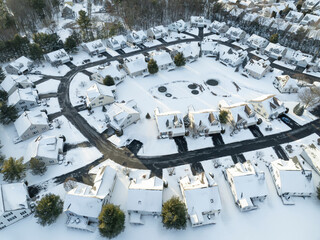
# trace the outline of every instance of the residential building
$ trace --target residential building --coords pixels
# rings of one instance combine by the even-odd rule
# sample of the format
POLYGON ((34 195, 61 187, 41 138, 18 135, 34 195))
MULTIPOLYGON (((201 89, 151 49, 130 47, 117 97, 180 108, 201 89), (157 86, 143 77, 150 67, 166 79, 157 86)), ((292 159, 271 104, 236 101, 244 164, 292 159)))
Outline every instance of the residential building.
POLYGON ((58 66, 66 63, 71 61, 71 58, 64 49, 59 49, 61 50, 58 50, 48 53, 44 55, 45 60, 49 62, 52 66, 58 66))
POLYGON ((219 112, 211 109, 205 109, 197 111, 195 111, 194 107, 190 106, 188 110, 188 116, 190 123, 190 130, 194 136, 200 135, 201 136, 208 136, 212 134, 219 133, 221 132, 221 125, 219 121, 219 112))
POLYGON ((0 187, 0 230, 30 215, 32 212, 30 205, 30 200, 27 187, 24 183, 12 183, 8 184, 1 184, 0 187))
POLYGON ((156 216, 160 216, 162 211, 162 200, 163 184, 163 180, 159 178, 155 176, 151 178, 137 182, 137 179, 132 179, 128 188, 127 206, 127 210, 129 215, 129 222, 133 224, 144 224, 142 217, 147 215, 156 216))
POLYGON ((271 67, 270 66, 270 62, 267 60, 262 59, 258 60, 250 59, 244 68, 244 71, 248 73, 251 76, 257 79, 261 79, 263 77, 269 72, 270 72, 271 67))
POLYGON ((6 77, 0 85, 3 90, 7 92, 9 96, 15 91, 19 88, 24 88, 22 89, 34 87, 33 86, 35 85, 29 80, 29 78, 24 75, 20 76, 16 75, 8 75, 10 76, 6 76, 6 77))
POLYGON ((71 5, 65 4, 62 10, 61 14, 62 18, 67 19, 75 19, 75 13, 71 7, 69 6, 71 5))
POLYGON ((63 150, 64 142, 62 137, 39 135, 35 140, 30 142, 24 156, 23 163, 28 167, 30 167, 30 162, 31 158, 35 158, 44 163, 45 163, 46 166, 51 165, 58 164, 60 159, 59 158, 63 152, 63 150))
POLYGON ((131 100, 126 103, 113 103, 107 110, 107 123, 114 129, 118 131, 120 131, 134 123, 136 123, 139 119, 140 121, 140 114, 139 110, 135 101, 131 100))
POLYGON ((132 57, 127 57, 129 58, 124 59, 124 63, 123 66, 128 75, 132 77, 136 77, 141 75, 145 77, 145 76, 149 75, 147 64, 146 60, 145 62, 145 57, 141 54, 139 54, 132 57))
POLYGON ((233 67, 236 67, 242 64, 243 61, 247 58, 248 54, 248 52, 244 50, 241 49, 237 50, 233 49, 233 48, 222 45, 219 45, 220 55, 219 53, 220 58, 220 62, 225 63, 223 64, 229 65, 233 67))
POLYGON ((286 15, 285 19, 286 21, 294 23, 298 23, 303 19, 304 15, 302 12, 299 12, 292 10, 286 15))
POLYGON ((273 82, 274 87, 278 89, 280 93, 297 93, 299 89, 297 84, 296 81, 289 76, 287 75, 276 76, 273 82))
POLYGON ((166 70, 170 71, 175 69, 176 66, 175 65, 169 53, 164 51, 160 51, 162 52, 153 52, 150 56, 150 58, 156 61, 159 70, 166 70))
POLYGON ((10 63, 5 67, 6 72, 9 74, 18 75, 25 74, 31 70, 33 66, 33 61, 26 57, 23 56, 10 63))
POLYGON ((232 125, 235 128, 245 128, 249 126, 256 125, 257 123, 257 119, 252 105, 244 102, 240 102, 235 104, 229 105, 225 100, 221 100, 219 103, 219 107, 220 111, 224 111, 228 112, 227 119, 228 123, 232 125))
POLYGON ((147 41, 147 35, 143 32, 145 31, 142 30, 138 31, 134 31, 130 32, 127 36, 127 41, 130 43, 134 44, 138 45, 136 44, 141 44, 147 41))
POLYGON ((180 179, 179 183, 183 198, 187 208, 188 216, 191 222, 192 227, 202 226, 215 223, 215 218, 220 212, 222 207, 220 197, 218 186, 217 184, 209 174, 205 175, 204 171, 200 174, 195 176, 186 176, 180 179))
POLYGON ((157 107, 155 110, 155 117, 157 125, 158 131, 158 138, 171 138, 181 136, 185 136, 185 130, 182 113, 178 111, 166 112, 160 113, 159 109, 157 107))
POLYGON ((275 18, 273 22, 271 26, 270 25, 270 30, 272 31, 276 31, 278 33, 283 33, 287 32, 290 28, 291 27, 291 23, 284 20, 285 19, 279 18, 275 18))
POLYGON ((87 89, 86 94, 86 103, 88 108, 93 108, 109 104, 113 103, 115 101, 114 92, 114 87, 111 87, 98 84, 95 84, 93 85, 87 89))
POLYGON ((253 107, 255 112, 265 118, 265 119, 272 120, 279 117, 279 115, 280 115, 286 112, 286 109, 284 105, 274 94, 269 94, 271 95, 263 95, 257 98, 250 100, 249 102, 253 107))
POLYGON ((264 53, 271 58, 279 60, 286 55, 287 49, 279 44, 269 43, 267 47, 265 48, 264 53))
POLYGON ((187 27, 186 22, 181 19, 168 25, 168 30, 174 32, 178 32, 178 33, 186 31, 187 27))
POLYGON ((190 22, 191 27, 207 27, 208 21, 209 20, 207 20, 202 16, 191 16, 190 21, 190 22))
POLYGON ((309 144, 311 145, 304 146, 300 155, 315 171, 316 173, 320 175, 320 151, 317 146, 313 145, 315 144, 309 144))
POLYGON ((10 105, 14 106, 17 110, 19 112, 27 110, 31 110, 30 109, 38 106, 38 101, 37 103, 38 95, 36 91, 30 88, 25 88, 27 89, 18 89, 9 96, 7 101, 8 105, 10 105))
POLYGON ((66 225, 71 228, 94 232, 98 224, 98 217, 102 209, 103 205, 109 203, 113 192, 117 177, 117 173, 115 169, 109 166, 104 166, 100 168, 95 176, 93 186, 85 185, 87 184, 77 183, 77 187, 69 191, 66 195, 64 202, 64 211, 67 216, 67 220, 66 225))
POLYGON ((195 61, 199 58, 200 49, 198 47, 194 47, 190 45, 192 44, 186 44, 182 45, 176 45, 171 48, 172 50, 170 53, 173 59, 174 59, 175 55, 179 53, 182 53, 184 57, 188 63, 191 63, 195 61))
POLYGON ((168 33, 166 29, 165 29, 163 25, 159 25, 159 26, 149 28, 147 31, 147 35, 149 38, 156 39, 163 38, 168 36, 168 33))
POLYGON ((81 45, 85 52, 86 52, 91 56, 92 56, 106 52, 106 47, 102 42, 100 39, 85 43, 84 43, 81 45))
POLYGON ((294 204, 291 199, 291 197, 304 197, 311 196, 314 191, 314 188, 312 180, 312 173, 311 169, 305 169, 300 163, 297 157, 293 157, 287 161, 280 159, 274 161, 269 165, 269 169, 276 188, 278 194, 281 198, 284 204, 294 204))
POLYGON ((241 29, 240 28, 230 27, 226 33, 225 36, 231 40, 238 41, 243 40, 245 38, 246 34, 246 32, 245 32, 241 29))
POLYGON ((253 48, 256 49, 264 49, 269 43, 270 42, 266 39, 255 34, 251 35, 247 40, 247 44, 248 46, 253 48))
POLYGON ((315 10, 320 9, 320 0, 308 0, 304 1, 302 8, 302 9, 307 10, 315 10))
POLYGON ((219 22, 215 20, 215 21, 212 22, 209 27, 209 30, 214 33, 219 34, 223 34, 227 32, 229 28, 227 24, 224 22, 219 22))
POLYGON ((117 85, 123 81, 126 77, 127 74, 126 73, 124 70, 120 69, 119 63, 115 61, 111 62, 110 61, 110 65, 106 66, 102 69, 100 67, 95 70, 93 74, 90 77, 90 79, 95 81, 101 84, 104 84, 104 80, 106 77, 107 76, 111 76, 113 79, 115 83, 115 85, 117 85))
POLYGON ((202 41, 201 44, 201 54, 205 56, 217 56, 219 52, 219 44, 217 42, 211 41, 202 41))
POLYGON ((25 140, 40 134, 49 130, 49 126, 48 119, 46 113, 39 111, 36 110, 32 111, 25 111, 14 123, 16 129, 18 134, 18 136, 21 140, 25 140))
POLYGON ((285 57, 284 55, 284 60, 291 64, 306 68, 308 66, 312 65, 312 62, 313 56, 305 53, 303 53, 300 51, 296 51, 292 49, 288 48, 285 57))
POLYGON ((253 210, 258 208, 257 204, 256 206, 257 201, 262 201, 266 199, 268 193, 265 178, 265 173, 257 169, 250 161, 247 161, 243 163, 238 163, 231 167, 226 169, 225 172, 226 177, 236 204, 240 209, 242 211, 248 211, 253 210))
POLYGON ((107 45, 107 47, 111 48, 113 50, 118 50, 124 48, 128 47, 127 46, 127 42, 126 38, 122 35, 117 35, 119 36, 115 36, 107 39, 106 43, 107 45))
POLYGON ((309 26, 318 27, 320 23, 320 16, 315 15, 311 14, 306 14, 302 20, 300 21, 300 25, 309 26))

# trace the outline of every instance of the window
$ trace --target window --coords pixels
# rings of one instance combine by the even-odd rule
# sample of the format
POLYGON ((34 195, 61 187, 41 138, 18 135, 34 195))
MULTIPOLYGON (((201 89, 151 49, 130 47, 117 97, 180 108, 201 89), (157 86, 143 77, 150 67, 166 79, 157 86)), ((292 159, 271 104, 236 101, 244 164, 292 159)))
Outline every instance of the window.
POLYGON ((24 211, 19 214, 22 215, 26 214, 26 211, 24 211))
POLYGON ((32 103, 31 102, 30 106, 34 106, 36 104, 32 103))
POLYGON ((22 101, 18 103, 21 105, 26 103, 24 102, 26 101, 22 101))
POLYGON ((14 216, 12 217, 7 219, 9 222, 17 218, 18 217, 14 216))
POLYGON ((99 100, 103 100, 105 98, 103 97, 99 97, 99 100))
POLYGON ((14 213, 11 212, 5 215, 2 216, 5 218, 6 218, 14 213))
POLYGON ((34 135, 38 134, 38 131, 34 131, 33 134, 34 135))

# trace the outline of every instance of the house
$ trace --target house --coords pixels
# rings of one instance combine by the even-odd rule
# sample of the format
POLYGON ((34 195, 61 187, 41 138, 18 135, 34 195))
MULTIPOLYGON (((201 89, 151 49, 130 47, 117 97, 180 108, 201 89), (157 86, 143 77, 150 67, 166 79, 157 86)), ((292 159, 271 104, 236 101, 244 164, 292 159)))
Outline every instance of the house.
POLYGON ((174 70, 176 66, 175 65, 169 53, 164 51, 160 51, 162 52, 155 52, 151 54, 150 58, 156 61, 159 70, 166 70, 171 71, 169 70, 174 70))
POLYGON ((297 93, 299 89, 297 84, 296 81, 289 76, 287 75, 276 76, 273 82, 274 87, 279 90, 280 93, 297 93))
POLYGON ((304 146, 302 151, 300 155, 315 171, 316 173, 320 175, 320 152, 318 148, 313 144, 311 144, 307 146, 304 146))
POLYGON ((18 75, 25 74, 31 70, 33 66, 33 61, 26 57, 23 56, 10 63, 5 67, 6 72, 9 74, 18 75))
POLYGON ((247 23, 252 23, 256 21, 260 16, 259 14, 254 12, 255 13, 248 13, 248 12, 242 17, 242 21, 246 22, 247 23))
POLYGON ((284 60, 291 64, 299 66, 305 68, 308 66, 312 65, 312 62, 313 56, 302 52, 301 51, 297 51, 288 48, 285 57, 284 55, 284 60))
POLYGON ((219 57, 220 62, 225 63, 223 64, 229 65, 233 67, 237 67, 238 66, 247 58, 248 52, 244 50, 241 49, 237 50, 233 49, 233 48, 222 45, 219 45, 220 54, 219 52, 220 59, 219 57))
MULTIPOLYGON (((238 19, 242 17, 245 13, 246 12, 242 9, 237 7, 232 7, 232 8, 229 13, 229 15, 231 15, 234 19, 238 19)), ((233 1, 236 3, 237 1, 238 0, 233 1)))
POLYGON ((210 134, 220 133, 221 131, 221 125, 219 121, 219 112, 211 109, 205 109, 197 111, 196 112, 193 106, 189 106, 188 112, 188 116, 190 123, 190 129, 194 135, 207 136, 212 135, 210 134))
POLYGON ((136 45, 141 44, 147 41, 147 35, 143 32, 145 31, 142 30, 138 31, 134 31, 130 32, 127 36, 127 40, 128 42, 136 45))
POLYGON ((201 44, 201 54, 205 56, 217 56, 219 52, 219 46, 217 42, 209 41, 202 41, 201 44))
POLYGON ((309 26, 318 27, 320 23, 320 16, 315 15, 311 14, 306 14, 302 20, 300 21, 300 25, 309 26))
POLYGON ((168 36, 168 32, 167 31, 164 27, 163 25, 159 25, 159 26, 149 28, 147 31, 147 35, 149 38, 156 39, 163 38, 167 36, 168 36))
POLYGON ((250 59, 244 68, 245 73, 246 72, 251 76, 257 79, 261 79, 263 77, 269 72, 271 68, 270 66, 270 62, 267 60, 262 59, 258 60, 250 59))
POLYGON ((181 19, 168 25, 168 30, 174 32, 178 32, 178 33, 186 31, 187 27, 186 22, 181 19))
POLYGON ((35 85, 29 80, 29 78, 24 75, 20 76, 16 75, 8 75, 10 76, 6 76, 6 77, 0 85, 2 89, 8 93, 8 95, 10 95, 19 88, 24 88, 22 89, 34 87, 33 86, 35 85))
POLYGON ((257 122, 256 114, 255 113, 252 105, 244 102, 242 102, 230 105, 224 100, 219 101, 219 106, 220 112, 224 111, 228 112, 227 119, 228 123, 229 123, 235 128, 245 128, 249 126, 255 125, 257 122))
POLYGON ((285 19, 286 21, 294 23, 298 23, 303 19, 304 15, 302 12, 299 12, 292 10, 286 15, 285 19))
POLYGON ((286 112, 286 109, 283 103, 277 98, 276 98, 274 94, 269 94, 271 95, 263 95, 259 97, 249 101, 252 105, 256 113, 257 113, 266 119, 271 120, 280 117, 278 116, 286 112))
POLYGON ((230 27, 226 33, 225 36, 231 40, 238 41, 243 40, 245 38, 246 34, 246 32, 245 32, 241 29, 240 28, 230 27))
POLYGON ((59 155, 63 153, 63 150, 64 142, 62 137, 51 136, 39 135, 35 140, 30 142, 27 148, 26 152, 24 156, 23 163, 29 167, 30 167, 30 162, 31 158, 35 158, 42 162, 47 166, 48 165, 58 164, 59 160, 59 155))
POLYGON ((302 8, 304 10, 315 10, 320 9, 320 1, 318 0, 308 0, 304 1, 302 8))
POLYGON ((141 54, 140 54, 130 57, 124 59, 124 63, 123 66, 128 75, 132 77, 136 77, 140 75, 145 76, 149 75, 147 63, 145 60, 145 57, 141 54))
POLYGON ((126 77, 126 74, 124 70, 120 69, 119 63, 115 61, 111 62, 110 61, 110 65, 103 68, 104 69, 98 68, 90 77, 90 79, 95 81, 101 84, 105 84, 103 82, 106 77, 107 76, 111 76, 113 79, 116 85, 123 81, 126 77))
POLYGON ((105 46, 100 39, 85 43, 84 43, 81 45, 85 52, 86 52, 91 56, 92 56, 106 52, 106 48, 105 46))
POLYGON ((107 110, 107 120, 106 122, 114 129, 118 131, 120 131, 132 124, 137 122, 140 118, 140 113, 138 110, 137 105, 135 101, 131 100, 126 103, 113 103, 107 110))
POLYGON ((30 205, 30 199, 27 187, 25 183, 11 183, 9 184, 1 184, 0 187, 0 230, 30 215, 31 215, 32 211, 30 205))
POLYGON ((306 169, 302 166, 297 157, 293 157, 287 161, 280 159, 274 161, 268 166, 274 183, 278 194, 281 198, 284 204, 295 204, 291 201, 291 197, 304 197, 311 196, 314 191, 314 188, 312 180, 312 173, 311 169, 306 169))
POLYGON ((257 169, 250 161, 247 161, 243 163, 237 163, 232 167, 225 169, 225 175, 229 184, 230 188, 236 204, 240 209, 242 211, 248 211, 253 210, 258 208, 257 204, 256 206, 257 201, 262 201, 266 199, 268 193, 265 178, 265 173, 257 169))
POLYGON ((182 53, 184 57, 188 63, 191 63, 197 60, 199 57, 200 49, 199 51, 198 47, 196 48, 192 47, 191 44, 186 44, 182 45, 176 45, 171 48, 172 50, 170 53, 173 59, 174 59, 175 55, 179 53, 182 53))
POLYGON ((11 105, 15 107, 18 112, 24 111, 26 110, 30 110, 30 109, 38 106, 38 101, 37 103, 38 95, 36 91, 37 90, 32 90, 31 88, 28 88, 24 89, 18 89, 9 96, 7 101, 8 105, 11 105))
POLYGON ((100 106, 102 106, 113 103, 115 99, 113 87, 106 86, 99 84, 100 85, 96 84, 93 85, 87 89, 86 94, 86 103, 88 108, 94 108, 100 106))
POLYGON ((251 35, 247 40, 247 44, 248 46, 253 48, 256 49, 262 49, 266 47, 269 43, 270 42, 266 39, 255 34, 251 35))
POLYGON ((186 176, 180 179, 179 183, 183 198, 183 202, 184 201, 187 208, 188 216, 191 222, 192 227, 202 226, 215 223, 215 216, 219 215, 222 207, 220 197, 218 186, 217 184, 211 176, 202 172, 201 174, 194 176, 186 176))
POLYGON ((75 19, 75 13, 71 7, 69 6, 71 5, 65 4, 62 10, 61 14, 62 18, 67 19, 75 19))
POLYGON ((166 112, 160 113, 159 109, 157 107, 154 112, 155 112, 155 117, 157 125, 158 131, 158 138, 171 138, 181 136, 185 136, 185 130, 182 113, 178 111, 166 112))
POLYGON ((117 173, 115 169, 109 166, 104 166, 100 168, 95 176, 93 186, 87 185, 78 182, 76 187, 67 193, 64 202, 64 211, 67 216, 67 220, 66 225, 71 228, 94 232, 98 224, 98 217, 102 209, 103 205, 109 203, 113 192, 117 177, 117 173))
POLYGON ((150 216, 160 216, 162 211, 162 200, 163 184, 163 180, 155 176, 152 178, 138 182, 136 179, 131 180, 130 184, 128 188, 127 206, 127 210, 129 215, 129 222, 133 224, 144 224, 142 216, 152 215, 150 216))
POLYGON ((59 49, 61 50, 58 50, 45 54, 44 57, 52 66, 58 66, 66 63, 71 61, 71 58, 64 49, 59 49))
POLYGON ((21 140, 25 140, 40 134, 49 130, 49 126, 48 119, 46 113, 39 111, 25 111, 14 123, 16 129, 19 137, 21 140))
POLYGON ((280 18, 275 18, 272 24, 273 25, 271 25, 269 30, 271 31, 275 31, 280 33, 284 33, 288 31, 290 29, 291 25, 291 23, 286 21, 285 20, 280 18))
POLYGON ((193 27, 207 27, 208 20, 207 20, 202 16, 191 16, 190 21, 190 26, 193 27))
POLYGON ((261 17, 257 18, 257 20, 260 26, 266 28, 264 29, 269 29, 273 24, 275 22, 274 18, 264 17, 266 16, 259 16, 261 17))
POLYGON ((115 36, 107 39, 106 43, 107 47, 111 48, 113 50, 118 50, 124 48, 128 47, 127 46, 127 42, 126 38, 122 35, 117 35, 119 36, 115 36))
POLYGON ((286 55, 287 49, 279 44, 269 43, 267 47, 265 48, 264 53, 271 58, 279 60, 286 55))
POLYGON ((218 34, 223 34, 227 32, 229 28, 227 24, 224 22, 219 22, 215 20, 216 21, 213 21, 210 25, 208 29, 212 32, 218 34))

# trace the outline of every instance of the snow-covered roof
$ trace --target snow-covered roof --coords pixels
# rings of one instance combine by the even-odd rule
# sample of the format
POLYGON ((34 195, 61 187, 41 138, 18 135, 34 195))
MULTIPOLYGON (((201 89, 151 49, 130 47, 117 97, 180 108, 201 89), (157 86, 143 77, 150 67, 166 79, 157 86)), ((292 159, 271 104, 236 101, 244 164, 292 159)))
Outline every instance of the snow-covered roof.
POLYGON ((301 154, 302 157, 316 170, 319 175, 320 173, 320 150, 313 144, 312 144, 303 148, 303 150, 301 154))
POLYGON ((285 112, 286 109, 283 103, 273 94, 268 94, 264 95, 261 95, 261 96, 251 100, 249 102, 253 103, 253 102, 257 103, 261 103, 264 107, 264 108, 269 114, 269 115, 275 112, 278 112, 279 114, 285 112))
POLYGON ((219 115, 218 111, 216 111, 212 109, 205 109, 197 111, 196 112, 192 106, 190 106, 189 109, 189 117, 191 118, 190 120, 199 128, 207 129, 210 131, 209 132, 221 129, 221 127, 218 116, 219 115))
POLYGON ((276 168, 279 172, 279 176, 276 180, 276 186, 281 194, 292 193, 303 193, 308 194, 314 192, 314 188, 312 180, 312 171, 307 169, 303 169, 297 157, 292 158, 287 161, 280 159, 276 160, 271 163, 272 168, 276 168))
POLYGON ((254 72, 261 75, 262 74, 270 67, 270 62, 267 60, 262 59, 258 60, 250 59, 244 69, 254 72))
POLYGON ((121 45, 126 43, 127 42, 126 38, 122 35, 120 35, 112 37, 107 40, 112 46, 112 48, 121 48, 121 45))
POLYGON ((288 32, 293 33, 298 33, 296 32, 300 29, 304 29, 302 30, 306 31, 308 30, 308 27, 307 26, 303 26, 297 23, 293 23, 289 29, 288 32))
POLYGON ((201 44, 201 50, 204 51, 219 51, 219 46, 217 42, 211 41, 202 41, 201 44))
POLYGON ((199 50, 194 48, 194 47, 191 46, 191 44, 178 44, 180 45, 176 45, 172 47, 172 50, 175 50, 181 53, 183 53, 184 57, 187 58, 194 58, 198 56, 199 54, 199 50))
POLYGON ((151 54, 151 58, 155 60, 156 61, 158 66, 166 65, 174 63, 173 62, 173 61, 169 53, 164 51, 160 52, 155 52, 151 54))
POLYGON ((184 124, 183 121, 183 117, 181 112, 177 111, 166 112, 160 113, 158 108, 156 108, 155 111, 155 116, 158 128, 159 133, 165 133, 170 132, 176 133, 184 132, 185 130, 184 124))
POLYGON ((244 11, 243 9, 237 8, 233 8, 230 12, 229 14, 232 16, 237 17, 241 15, 244 11))
POLYGON ((1 184, 0 187, 0 217, 3 213, 21 209, 29 208, 28 201, 29 196, 26 185, 23 183, 13 183, 9 184, 1 184))
POLYGON ((190 20, 191 25, 197 25, 199 27, 203 26, 209 21, 207 20, 202 16, 192 16, 191 15, 190 20))
POLYGON ((243 16, 243 20, 245 21, 252 22, 256 20, 260 15, 256 13, 247 13, 243 16))
POLYGON ((243 60, 247 57, 248 53, 247 51, 241 49, 237 50, 234 49, 230 47, 223 45, 219 45, 220 55, 220 60, 221 60, 229 64, 234 66, 235 65, 242 63, 243 60))
POLYGON ((313 57, 312 55, 304 53, 298 50, 299 51, 296 51, 292 49, 288 49, 285 56, 286 58, 297 62, 306 61, 304 62, 310 63, 312 61, 313 57))
POLYGON ((277 43, 278 44, 272 43, 270 42, 266 48, 265 47, 265 51, 272 53, 276 55, 282 56, 284 53, 286 49, 286 47, 282 46, 281 45, 277 43))
POLYGON ((163 25, 158 25, 160 26, 156 26, 149 29, 156 37, 160 37, 164 34, 167 34, 167 30, 165 29, 163 25))
POLYGON ((244 33, 245 33, 242 29, 233 27, 230 27, 226 33, 226 34, 235 37, 233 38, 238 38, 244 33))
POLYGON ((146 63, 144 55, 140 54, 136 55, 132 57, 129 57, 124 60, 124 64, 125 64, 129 72, 132 73, 143 71, 147 69, 147 61, 146 63))
POLYGON ((67 53, 64 49, 61 49, 54 51, 46 54, 47 58, 48 57, 50 62, 62 61, 63 62, 70 59, 69 55, 67 53))
POLYGON ((291 24, 291 23, 284 20, 285 19, 276 18, 271 26, 272 28, 282 31, 288 30, 287 29, 291 24))
POLYGON ((311 29, 308 33, 307 36, 309 38, 317 40, 320 40, 320 30, 311 29))
POLYGON ((285 20, 288 21, 294 22, 299 20, 303 15, 303 13, 301 12, 296 11, 292 10, 286 15, 285 20))
POLYGON ((0 86, 1 86, 4 91, 8 92, 15 86, 17 86, 17 84, 24 83, 24 82, 32 84, 28 79, 29 78, 24 75, 18 76, 20 75, 8 75, 3 81, 0 86))
POLYGON ((311 14, 306 14, 302 20, 300 22, 301 25, 305 25, 314 24, 318 23, 320 20, 320 16, 315 15, 311 14))
POLYGON ((275 21, 274 18, 264 17, 265 16, 260 16, 258 19, 259 24, 266 27, 270 27, 274 22, 275 21))
POLYGON ((254 110, 253 106, 250 104, 245 102, 241 102, 229 105, 225 100, 222 100, 218 102, 221 109, 222 110, 228 110, 230 113, 233 119, 236 123, 242 120, 245 120, 249 126, 250 125, 256 123, 257 121, 254 110))
POLYGON ((25 101, 34 102, 36 103, 36 99, 35 94, 31 88, 27 88, 25 89, 18 89, 13 92, 8 98, 8 105, 15 105, 21 101, 25 101))
POLYGON ((25 163, 29 162, 31 158, 39 158, 43 157, 53 159, 57 159, 60 150, 61 152, 63 148, 63 139, 55 136, 49 136, 41 135, 34 140, 29 143, 27 150, 24 156, 24 163, 25 163))
POLYGON ((29 69, 27 68, 34 62, 28 58, 24 56, 21 56, 21 57, 17 59, 9 64, 10 65, 21 72, 21 73, 29 69))
POLYGON ((220 22, 215 20, 216 21, 214 21, 210 24, 209 28, 216 30, 218 33, 222 27, 226 26, 228 25, 224 22, 220 22))
POLYGON ((93 52, 98 51, 98 52, 105 51, 106 49, 106 48, 100 39, 96 40, 86 43, 83 43, 83 47, 85 47, 89 52, 93 52))
POLYGON ((256 47, 257 48, 264 48, 268 45, 269 41, 266 39, 255 34, 253 34, 247 39, 247 43, 251 45, 256 47))
POLYGON ((111 65, 105 67, 101 70, 97 70, 96 73, 97 73, 103 78, 104 78, 109 75, 110 76, 114 78, 122 78, 127 74, 123 71, 120 71, 118 67, 118 62, 114 61, 109 64, 111 65))
POLYGON ((101 96, 109 96, 113 98, 114 96, 112 91, 113 87, 110 87, 99 84, 95 84, 93 85, 87 89, 86 93, 87 95, 87 97, 90 101, 91 102, 95 99, 100 97, 101 96))
POLYGON ((138 43, 144 40, 145 39, 147 39, 147 36, 143 30, 138 30, 140 31, 133 31, 128 34, 128 36, 130 36, 132 41, 135 43, 138 43))
POLYGON ((48 120, 47 115, 43 112, 36 110, 32 111, 25 111, 14 123, 14 124, 19 136, 23 135, 27 129, 28 129, 33 125, 42 125, 47 126, 48 124, 48 120))
POLYGON ((167 27, 171 28, 169 27, 177 29, 179 31, 184 30, 186 26, 186 24, 184 20, 181 19, 177 21, 172 23, 167 27))
POLYGON ((128 194, 127 209, 129 211, 141 211, 151 213, 160 213, 162 209, 162 198, 163 184, 163 180, 155 176, 149 179, 141 181, 138 183, 135 182, 135 180, 132 180, 129 186, 128 194))
POLYGON ((282 76, 277 76, 276 78, 278 82, 282 89, 283 88, 287 87, 294 88, 298 88, 296 81, 293 79, 288 75, 280 75, 282 76))
POLYGON ((112 193, 112 187, 114 183, 114 179, 115 179, 117 172, 115 169, 109 166, 105 166, 107 167, 102 167, 98 172, 95 178, 93 188, 92 186, 91 193, 97 197, 102 198, 104 198, 112 193))

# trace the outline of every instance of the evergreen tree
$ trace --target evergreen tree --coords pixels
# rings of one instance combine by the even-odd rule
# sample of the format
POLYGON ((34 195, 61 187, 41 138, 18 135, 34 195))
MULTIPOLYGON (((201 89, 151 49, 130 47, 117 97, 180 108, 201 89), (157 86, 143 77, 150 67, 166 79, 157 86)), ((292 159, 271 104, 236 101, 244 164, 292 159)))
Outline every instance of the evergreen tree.
POLYGON ((157 62, 153 59, 150 59, 148 63, 148 70, 150 74, 154 74, 158 72, 159 69, 158 68, 157 62))
POLYGON ((30 49, 30 58, 33 60, 40 60, 42 58, 43 54, 43 52, 39 44, 35 43, 34 44, 30 44, 29 51, 30 49))
POLYGON ((320 182, 317 188, 317 197, 320 201, 320 182))
POLYGON ((11 105, 9 106, 5 103, 7 102, 1 102, 0 105, 0 123, 6 125, 10 123, 15 121, 18 117, 18 113, 15 107, 11 105))
POLYGON ((172 197, 172 198, 163 204, 161 217, 162 215, 162 222, 164 227, 168 229, 184 229, 186 228, 187 218, 187 210, 185 204, 177 197, 172 197))
POLYGON ((2 82, 6 77, 6 75, 3 70, 1 66, 0 68, 0 83, 2 83, 2 82))
POLYGON ((271 15, 271 18, 276 18, 277 14, 274 10, 271 15))
POLYGON ((219 117, 219 121, 224 124, 226 124, 228 120, 228 112, 224 110, 222 110, 221 112, 220 110, 219 117))
POLYGON ((103 206, 102 210, 98 218, 99 220, 99 231, 102 237, 113 238, 117 236, 123 231, 124 231, 125 225, 125 215, 124 213, 119 207, 112 204, 108 204, 103 206))
POLYGON ((303 0, 299 0, 296 6, 298 12, 300 12, 303 4, 303 0))
POLYGON ((149 113, 146 114, 146 119, 151 119, 151 117, 149 113))
POLYGON ((67 52, 73 52, 76 47, 77 47, 77 43, 74 37, 74 35, 70 35, 66 40, 64 44, 64 47, 67 52))
POLYGON ((10 157, 9 159, 4 161, 1 172, 3 175, 3 179, 8 182, 19 181, 25 177, 25 167, 23 163, 23 158, 21 158, 17 160, 14 158, 10 157))
POLYGON ((79 15, 79 19, 78 17, 77 22, 85 37, 86 38, 88 38, 88 31, 89 29, 92 25, 91 20, 90 18, 84 10, 80 10, 78 13, 79 15))
POLYGON ((103 81, 104 85, 108 86, 112 86, 116 84, 115 83, 113 77, 112 77, 109 75, 107 75, 104 79, 103 81))
POLYGON ((62 213, 63 209, 63 202, 60 198, 59 196, 52 194, 46 194, 41 200, 37 202, 37 205, 35 211, 35 216, 38 220, 38 223, 43 226, 49 225, 55 222, 59 215, 62 213))
POLYGON ((8 98, 8 93, 6 91, 2 90, 0 90, 0 101, 3 102, 7 102, 8 98))
POLYGON ((184 53, 178 53, 174 58, 174 62, 176 66, 181 67, 179 66, 184 66, 186 64, 186 60, 183 54, 184 53))
POLYGON ((273 43, 278 43, 278 41, 279 37, 277 33, 276 34, 272 34, 270 37, 270 42, 273 43))
POLYGON ((31 158, 30 161, 30 165, 31 171, 33 175, 43 175, 47 170, 47 168, 44 162, 39 160, 40 159, 35 158, 31 158))

